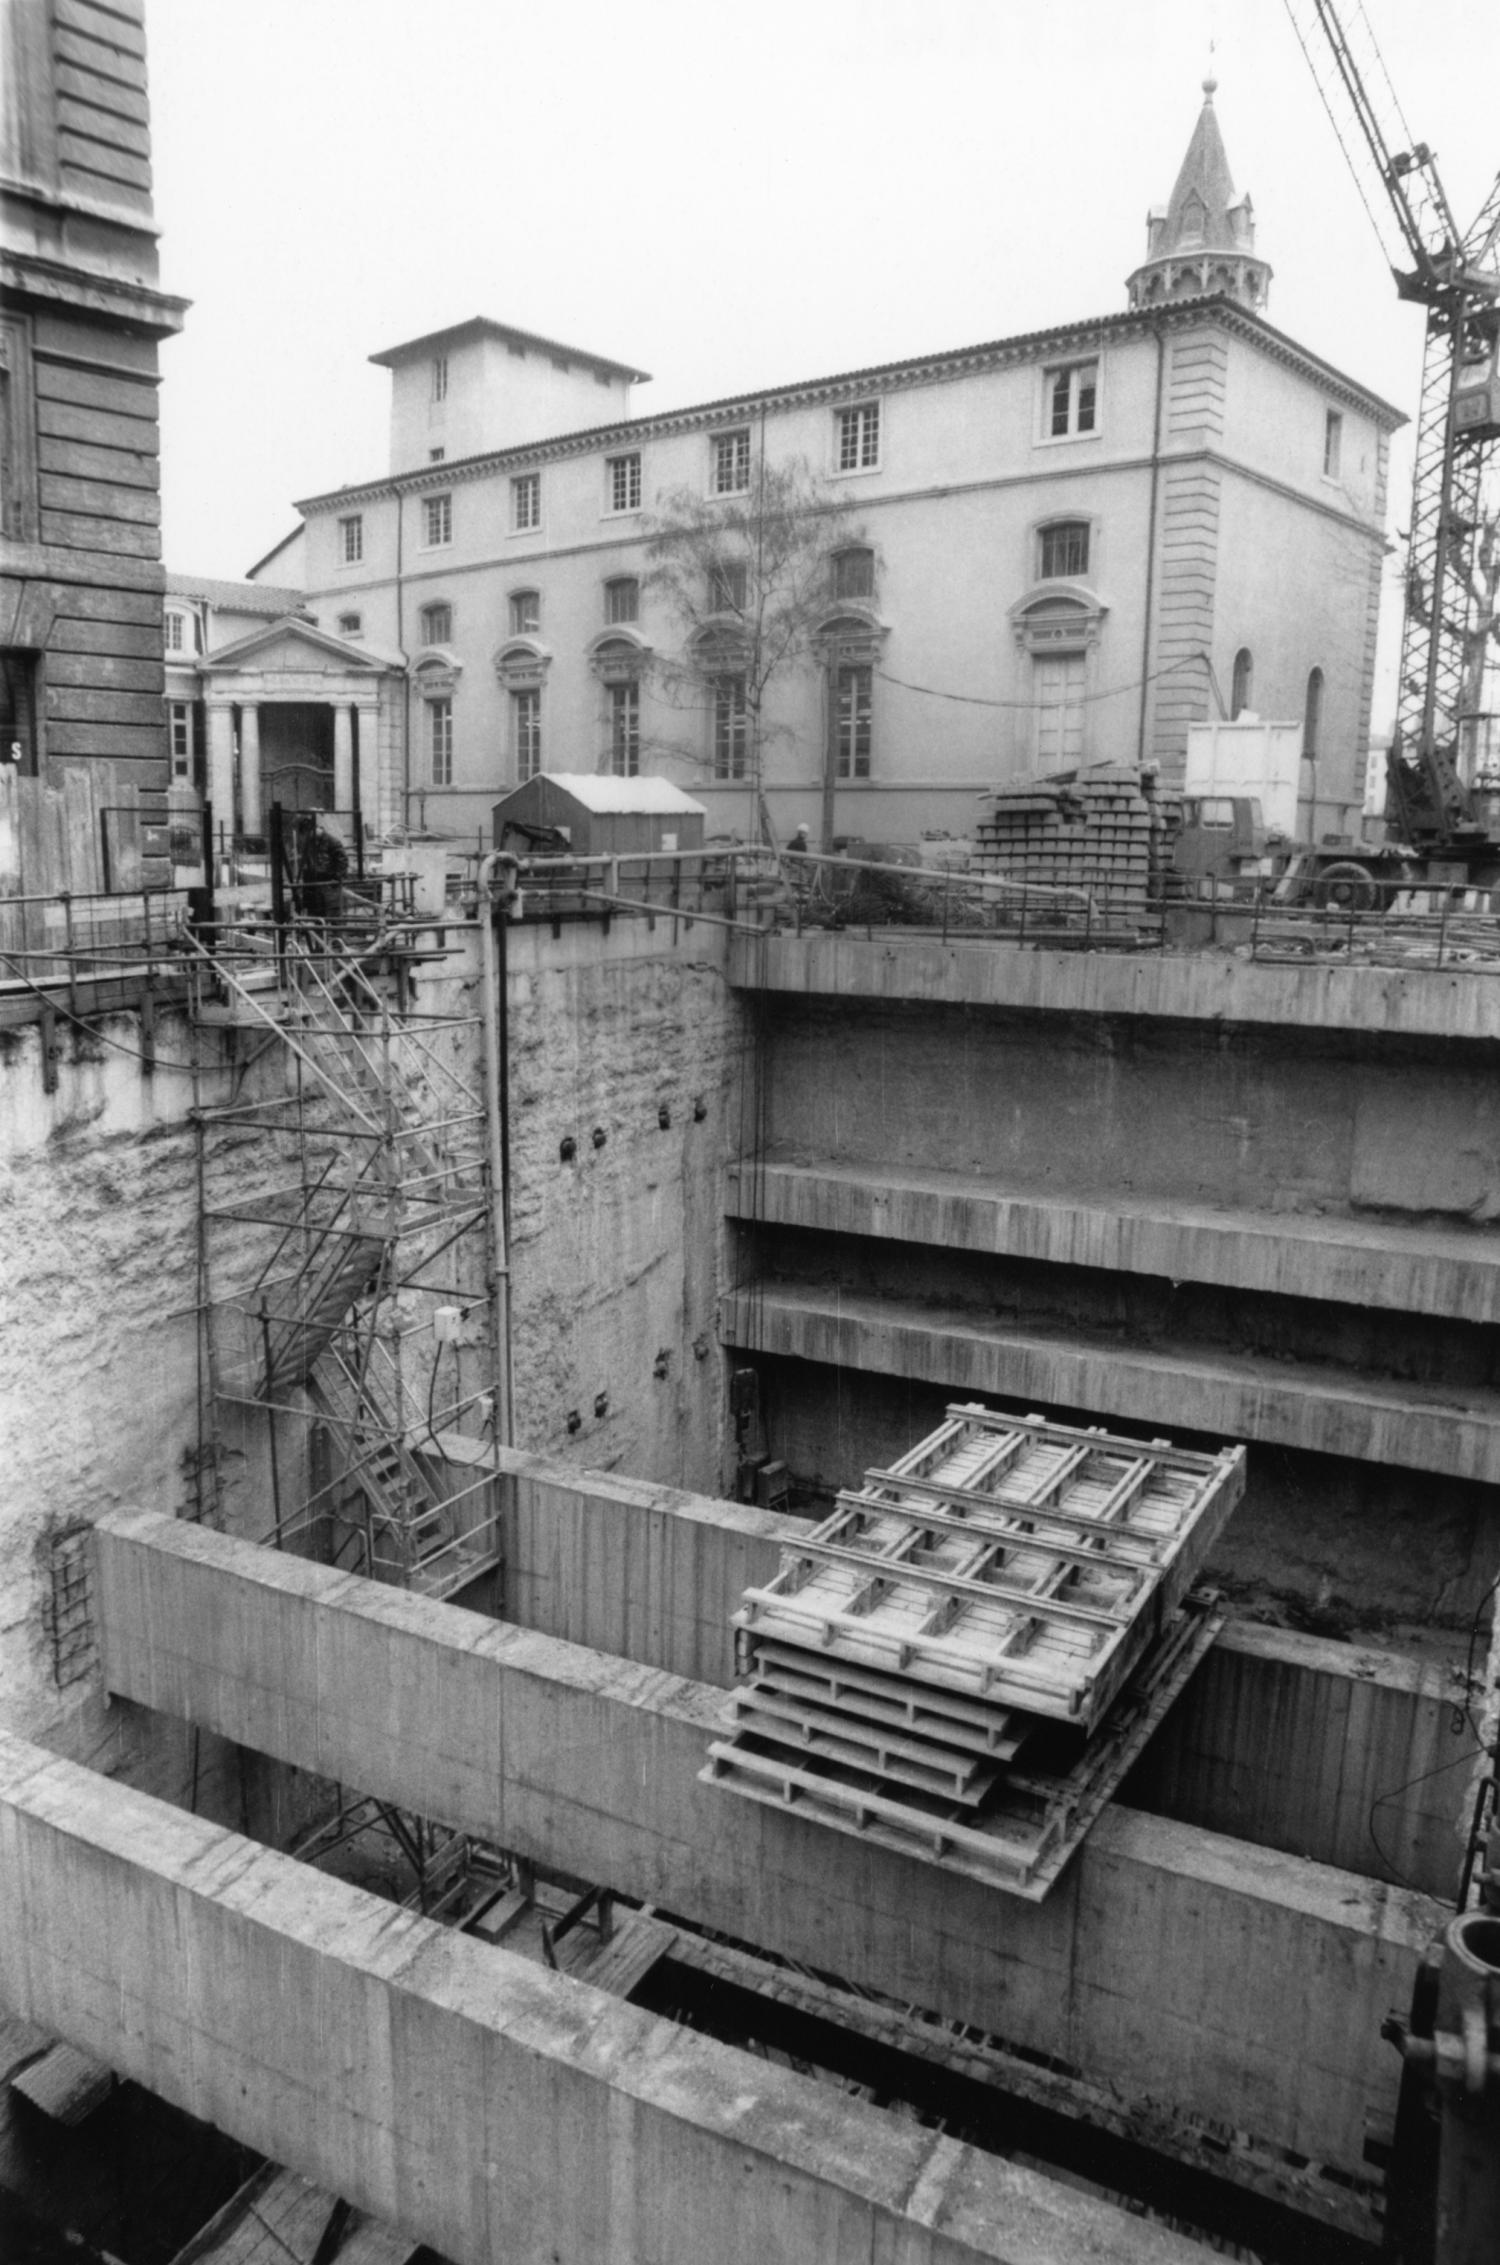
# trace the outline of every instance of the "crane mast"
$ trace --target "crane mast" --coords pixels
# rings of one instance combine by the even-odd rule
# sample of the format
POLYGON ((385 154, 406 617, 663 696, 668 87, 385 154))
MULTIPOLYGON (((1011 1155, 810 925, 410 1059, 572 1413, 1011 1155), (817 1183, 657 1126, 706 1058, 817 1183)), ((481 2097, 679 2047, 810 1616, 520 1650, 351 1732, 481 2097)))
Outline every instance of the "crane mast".
POLYGON ((1459 230, 1431 148, 1410 136, 1360 1, 1354 0, 1347 29, 1331 0, 1286 0, 1286 5, 1359 190, 1385 249, 1400 295, 1426 307, 1426 336, 1418 417, 1395 733, 1387 772, 1387 828, 1418 850, 1473 857, 1495 850, 1496 824, 1460 764, 1466 693, 1471 689, 1473 581, 1488 462, 1500 430, 1500 379, 1495 370, 1500 328, 1500 280, 1493 263, 1500 232, 1500 175, 1470 229, 1459 230))

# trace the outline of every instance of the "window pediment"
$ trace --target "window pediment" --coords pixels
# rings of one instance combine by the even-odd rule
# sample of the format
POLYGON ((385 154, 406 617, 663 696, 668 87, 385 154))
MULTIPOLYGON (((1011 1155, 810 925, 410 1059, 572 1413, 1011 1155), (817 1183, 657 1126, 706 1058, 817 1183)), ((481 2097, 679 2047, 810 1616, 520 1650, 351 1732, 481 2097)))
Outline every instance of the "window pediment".
POLYGON ((462 672, 462 664, 447 647, 429 646, 420 649, 413 662, 413 681, 421 697, 430 699, 450 697, 462 672))
POLYGON ((595 677, 606 685, 632 682, 640 679, 650 659, 652 648, 636 633, 622 626, 616 626, 605 636, 595 639, 590 651, 590 664, 595 677))
POLYGON ((1097 644, 1108 607, 1095 591, 1080 583, 1061 583, 1051 580, 1030 590, 1009 612, 1016 643, 1023 650, 1042 652, 1090 647, 1097 644))
POLYGON ((509 640, 494 655, 493 664, 498 678, 507 689, 516 690, 541 687, 551 664, 552 653, 534 638, 521 637, 509 640))
POLYGON ((826 666, 873 665, 889 632, 888 628, 871 607, 851 605, 828 617, 820 624, 817 634, 818 652, 826 666))

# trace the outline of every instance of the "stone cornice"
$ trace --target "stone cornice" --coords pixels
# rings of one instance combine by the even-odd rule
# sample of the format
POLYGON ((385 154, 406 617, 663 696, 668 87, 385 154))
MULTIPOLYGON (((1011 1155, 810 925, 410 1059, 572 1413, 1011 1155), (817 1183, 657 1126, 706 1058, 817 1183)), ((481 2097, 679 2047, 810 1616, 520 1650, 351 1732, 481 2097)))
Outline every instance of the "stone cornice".
POLYGON ((0 248, 0 284, 21 298, 79 309, 110 318, 150 337, 161 338, 180 332, 191 301, 163 293, 149 285, 99 271, 58 262, 39 255, 0 248))
POLYGON ((400 473, 301 500, 294 506, 306 516, 326 511, 347 511, 368 502, 444 489, 662 437, 707 430, 770 413, 953 381, 984 372, 1041 362, 1058 353, 1073 355, 1100 350, 1111 342, 1215 322, 1392 430, 1406 420, 1402 413, 1275 330, 1264 318, 1222 296, 1207 296, 1117 313, 898 364, 882 365, 694 405, 400 473))

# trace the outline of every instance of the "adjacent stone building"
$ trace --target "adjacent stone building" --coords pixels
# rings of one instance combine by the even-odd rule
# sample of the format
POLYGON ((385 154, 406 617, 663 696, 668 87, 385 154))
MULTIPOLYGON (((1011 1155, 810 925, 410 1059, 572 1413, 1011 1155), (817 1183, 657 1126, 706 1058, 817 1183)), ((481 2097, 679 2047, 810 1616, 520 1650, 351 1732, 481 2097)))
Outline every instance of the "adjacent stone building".
POLYGON ((819 823, 826 767, 833 777, 836 831, 879 840, 968 827, 978 792, 1071 762, 1147 760, 1180 771, 1191 721, 1248 712, 1306 725, 1324 825, 1362 801, 1393 408, 1271 327, 1264 314, 1270 270, 1255 252, 1251 208, 1231 184, 1210 84, 1170 205, 1149 216, 1147 258, 1130 279, 1127 312, 644 417, 630 415, 632 367, 478 318, 373 356, 392 373, 392 452, 386 476, 305 500, 300 531, 267 564, 302 589, 321 632, 407 656, 404 711, 382 759, 381 807, 453 834, 475 831, 498 792, 540 769, 666 772, 709 804, 711 831, 749 823, 744 688, 727 653, 705 674, 698 700, 668 697, 659 661, 681 659, 686 629, 649 582, 652 512, 672 490, 730 499, 751 496, 759 463, 801 458, 850 511, 855 532, 830 554, 817 660, 771 693, 765 782, 778 824, 819 823))

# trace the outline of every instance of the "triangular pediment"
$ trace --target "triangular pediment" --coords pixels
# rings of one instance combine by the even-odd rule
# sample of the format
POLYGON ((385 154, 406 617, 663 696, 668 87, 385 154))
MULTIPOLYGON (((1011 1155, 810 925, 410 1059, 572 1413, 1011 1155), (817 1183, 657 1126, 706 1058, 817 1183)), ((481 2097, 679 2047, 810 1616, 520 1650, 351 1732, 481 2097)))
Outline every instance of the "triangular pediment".
POLYGON ((327 674, 333 676, 381 673, 400 664, 395 658, 372 652, 365 644, 342 639, 299 617, 287 615, 267 623, 207 656, 203 665, 206 674, 250 670, 258 674, 327 674))

